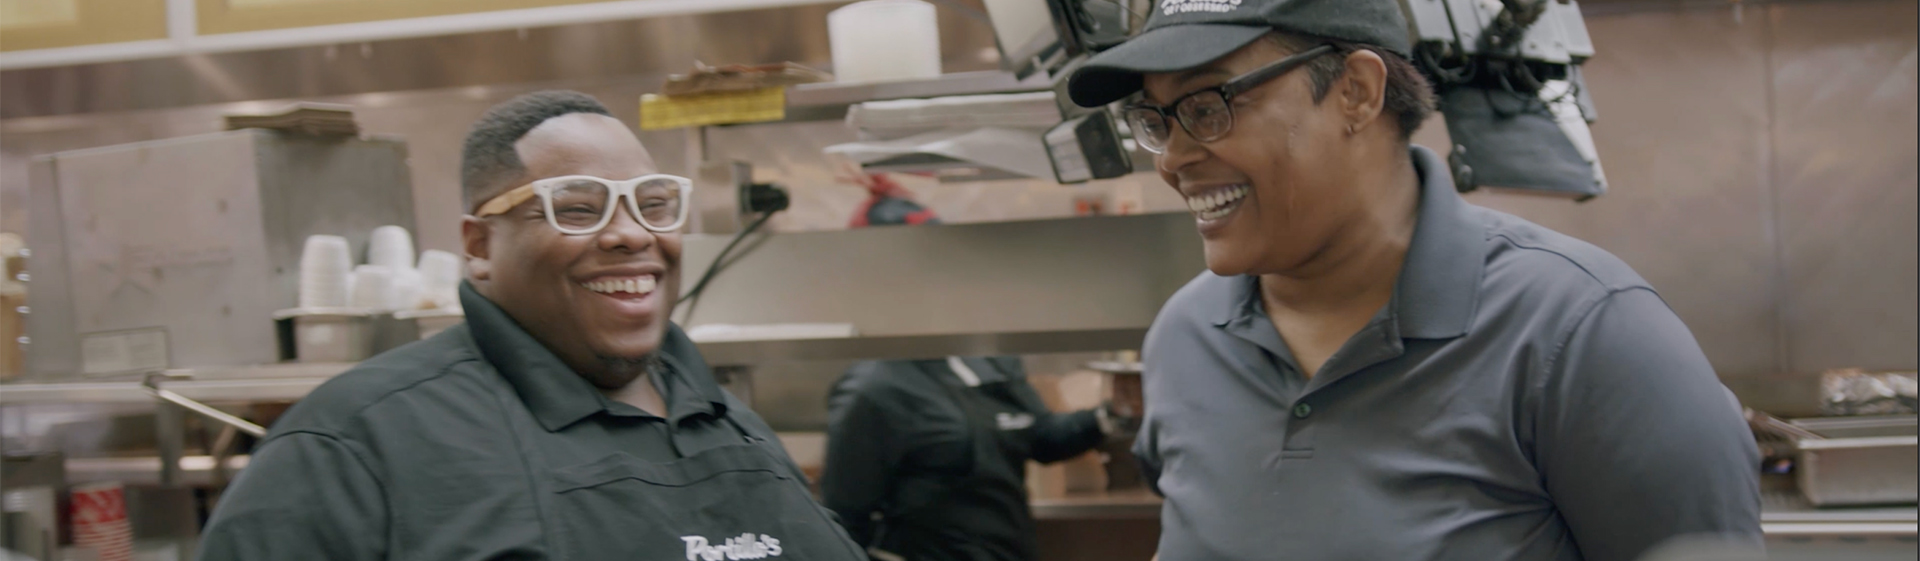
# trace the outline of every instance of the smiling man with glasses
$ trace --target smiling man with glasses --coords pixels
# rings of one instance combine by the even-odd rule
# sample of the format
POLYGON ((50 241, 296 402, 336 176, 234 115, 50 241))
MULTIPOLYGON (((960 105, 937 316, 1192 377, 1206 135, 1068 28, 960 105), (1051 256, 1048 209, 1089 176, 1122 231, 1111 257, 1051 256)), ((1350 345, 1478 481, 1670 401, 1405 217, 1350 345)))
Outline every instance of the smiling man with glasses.
POLYGON ((594 99, 571 91, 524 95, 494 108, 469 133, 463 155, 462 182, 470 214, 462 225, 469 277, 460 290, 468 321, 427 340, 375 357, 318 387, 277 422, 218 505, 202 542, 202 560, 459 560, 500 559, 647 560, 782 559, 861 560, 865 555, 808 492, 804 477, 765 423, 717 384, 690 339, 667 319, 675 302, 690 180, 661 173, 635 135, 594 99))
POLYGON ((1408 141, 1433 107, 1433 92, 1409 60, 1408 29, 1397 0, 1160 0, 1139 35, 1092 58, 1069 78, 1068 93, 1082 107, 1118 103, 1137 143, 1156 154, 1156 169, 1194 212, 1208 269, 1168 299, 1144 342, 1146 416, 1135 449, 1150 484, 1165 497, 1159 555, 1165 561, 1305 559, 1571 561, 1630 561, 1670 539, 1699 534, 1750 546, 1760 543, 1757 450, 1736 406, 1682 322, 1629 266, 1597 247, 1460 199, 1441 157, 1408 141))

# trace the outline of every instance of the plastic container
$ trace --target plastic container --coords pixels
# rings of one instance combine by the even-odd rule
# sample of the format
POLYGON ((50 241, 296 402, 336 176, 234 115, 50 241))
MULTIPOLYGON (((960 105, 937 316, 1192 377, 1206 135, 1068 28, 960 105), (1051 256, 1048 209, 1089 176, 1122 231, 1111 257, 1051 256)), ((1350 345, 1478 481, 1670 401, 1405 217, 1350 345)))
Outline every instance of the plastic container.
POLYGON ((879 82, 938 78, 941 74, 940 41, 934 5, 918 0, 867 0, 847 5, 829 13, 827 19, 833 71, 837 82, 879 82))

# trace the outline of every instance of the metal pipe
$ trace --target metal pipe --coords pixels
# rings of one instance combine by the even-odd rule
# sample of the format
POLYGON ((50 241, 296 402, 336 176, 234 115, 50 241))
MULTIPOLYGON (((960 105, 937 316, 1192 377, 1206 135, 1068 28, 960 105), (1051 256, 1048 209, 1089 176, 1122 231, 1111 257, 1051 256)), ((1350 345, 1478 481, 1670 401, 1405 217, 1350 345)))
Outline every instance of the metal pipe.
POLYGON ((211 474, 213 478, 215 487, 224 487, 230 478, 227 462, 232 456, 232 450, 233 444, 237 437, 238 431, 236 426, 229 424, 223 426, 214 441, 210 446, 208 452, 215 462, 211 474))
POLYGON ((141 386, 147 391, 154 396, 212 419, 229 425, 247 433, 257 438, 265 436, 267 432, 265 428, 241 418, 232 415, 173 392, 159 388, 157 382, 158 377, 151 377, 141 386))
POLYGON ((185 436, 185 419, 182 411, 163 407, 155 412, 156 416, 157 448, 161 462, 159 478, 161 487, 174 487, 180 483, 180 458, 184 456, 185 436))

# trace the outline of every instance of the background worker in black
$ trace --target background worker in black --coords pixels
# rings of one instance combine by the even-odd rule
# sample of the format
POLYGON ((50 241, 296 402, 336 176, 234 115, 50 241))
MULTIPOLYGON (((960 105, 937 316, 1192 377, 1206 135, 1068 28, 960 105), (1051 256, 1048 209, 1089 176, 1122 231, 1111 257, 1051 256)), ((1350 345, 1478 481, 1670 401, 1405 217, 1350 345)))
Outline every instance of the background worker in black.
POLYGON ((470 132, 462 162, 469 212, 463 227, 469 269, 460 293, 468 321, 427 340, 377 356, 320 386, 278 421, 217 507, 201 545, 203 560, 646 560, 741 559, 860 560, 865 556, 807 491, 804 478, 767 425, 717 384, 691 341, 668 320, 677 291, 687 179, 661 175, 633 133, 594 99, 572 92, 544 92, 516 98, 492 109, 470 132))
MULTIPOLYGON (((1061 414, 1051 412, 1028 381, 1017 357, 949 357, 929 360, 872 361, 855 364, 831 391, 827 453, 821 485, 823 503, 836 512, 854 540, 868 546, 875 560, 942 561, 1024 561, 1036 559, 1035 530, 1025 486, 1025 467, 1029 460, 1048 463, 1072 458, 1099 445, 1111 433, 1124 433, 1127 419, 1104 408, 1061 414)), ((855 226, 939 222, 931 213, 906 199, 906 192, 880 176, 869 185, 875 197, 854 220, 855 226)))

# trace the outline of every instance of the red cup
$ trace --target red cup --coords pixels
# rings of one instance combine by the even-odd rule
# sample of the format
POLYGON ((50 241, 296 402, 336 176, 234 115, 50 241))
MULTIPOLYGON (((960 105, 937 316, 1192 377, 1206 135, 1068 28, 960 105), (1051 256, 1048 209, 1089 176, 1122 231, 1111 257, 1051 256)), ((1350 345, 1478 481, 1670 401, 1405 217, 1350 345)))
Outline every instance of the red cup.
POLYGON ((124 487, 119 483, 97 483, 73 487, 71 494, 71 513, 74 545, 94 549, 100 561, 131 561, 133 556, 133 538, 126 510, 124 487))

